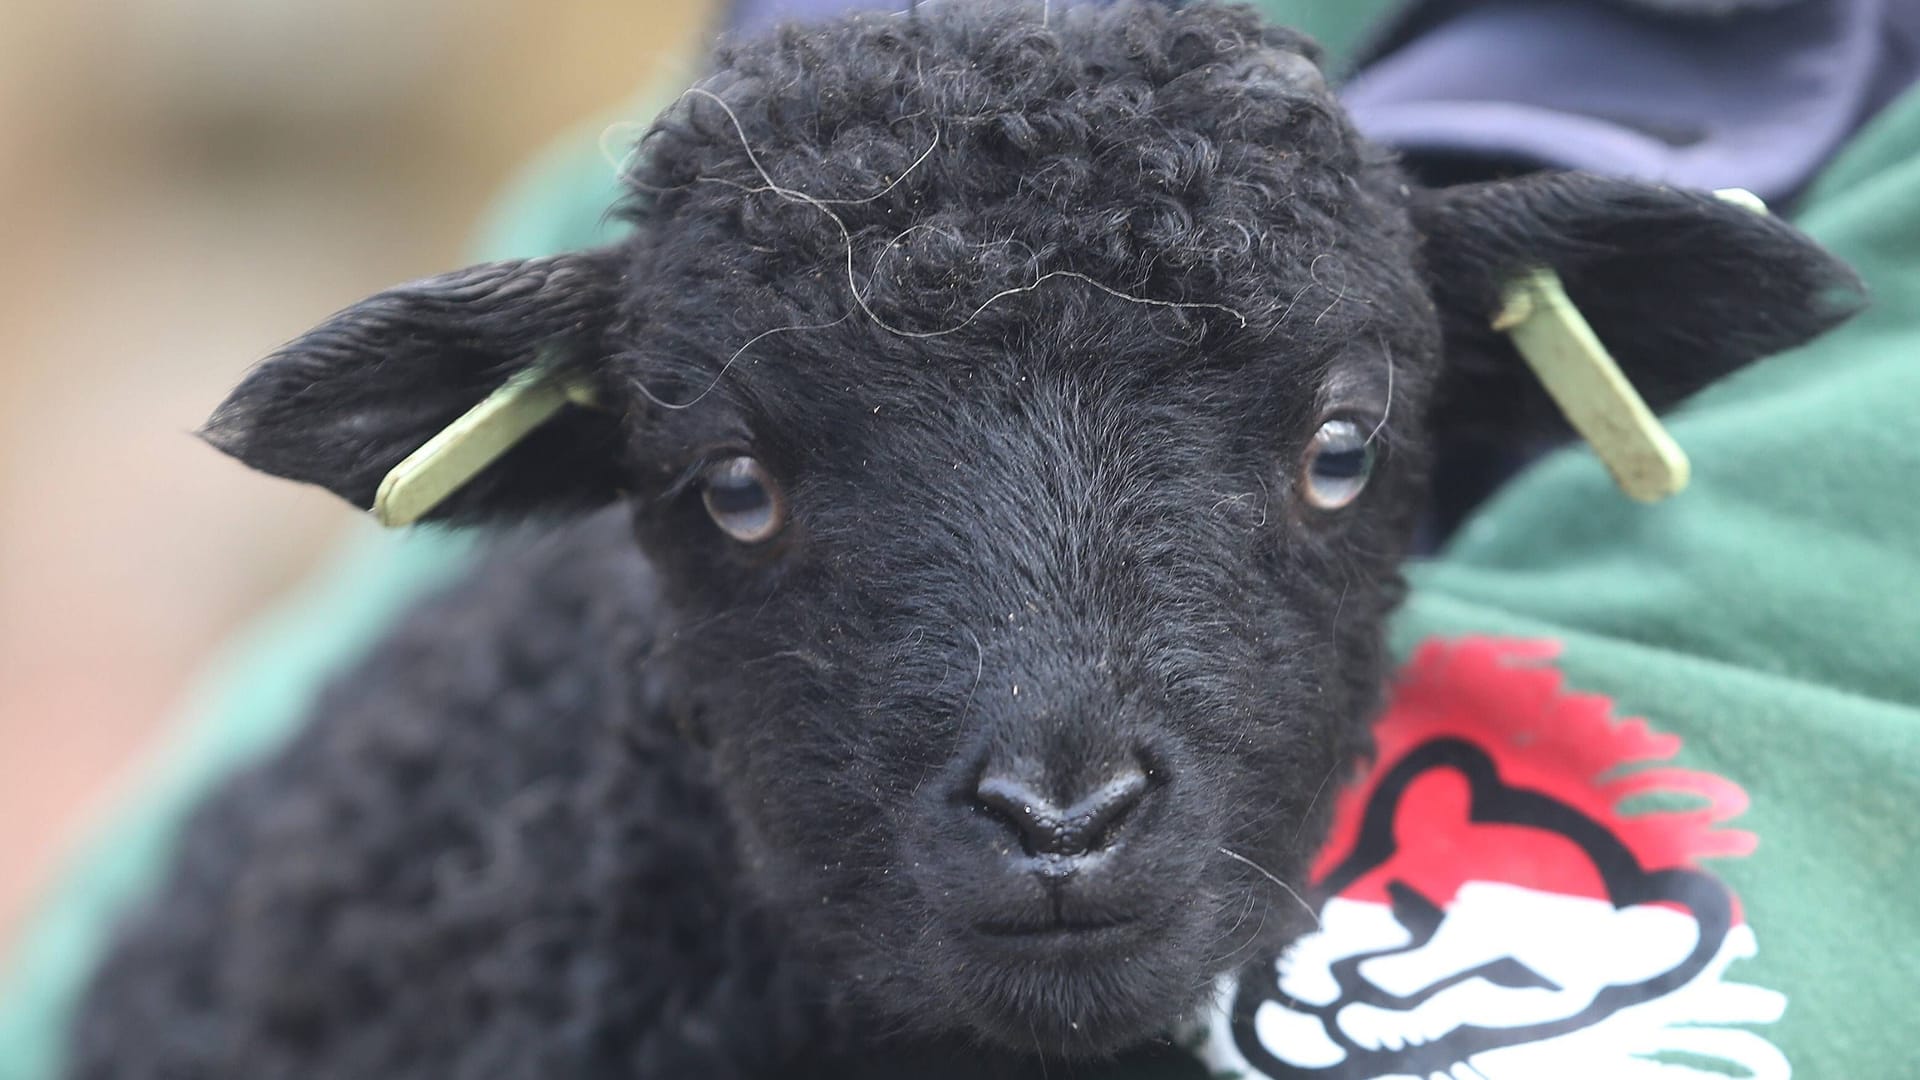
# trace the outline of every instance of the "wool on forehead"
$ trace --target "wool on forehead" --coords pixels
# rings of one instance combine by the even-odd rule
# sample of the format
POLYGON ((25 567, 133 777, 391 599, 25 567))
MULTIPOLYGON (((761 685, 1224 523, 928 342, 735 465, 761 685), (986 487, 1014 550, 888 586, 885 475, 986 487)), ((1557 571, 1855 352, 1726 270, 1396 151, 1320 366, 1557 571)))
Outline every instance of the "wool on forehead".
POLYGON ((1292 32, 1264 27, 1250 9, 1204 5, 1173 11, 1155 3, 1066 8, 1043 19, 1040 5, 932 5, 913 18, 875 14, 817 26, 794 26, 722 48, 717 73, 669 108, 642 145, 625 212, 644 227, 674 234, 648 253, 665 275, 763 291, 767 318, 832 319, 850 312, 910 337, 969 331, 1007 335, 1065 293, 1094 291, 1157 308, 1144 318, 1265 337, 1285 331, 1297 347, 1345 340, 1381 314, 1368 308, 1373 294, 1409 292, 1397 174, 1386 158, 1359 140, 1320 80, 1313 43, 1292 32))

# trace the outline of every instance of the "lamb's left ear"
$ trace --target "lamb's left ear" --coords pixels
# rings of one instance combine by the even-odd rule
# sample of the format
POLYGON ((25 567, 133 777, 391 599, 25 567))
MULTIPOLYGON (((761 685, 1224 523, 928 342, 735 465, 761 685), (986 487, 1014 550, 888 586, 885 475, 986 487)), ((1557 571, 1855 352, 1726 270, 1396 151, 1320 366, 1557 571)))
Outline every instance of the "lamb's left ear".
POLYGON ((1422 238, 1430 286, 1441 315, 1448 357, 1434 416, 1436 430, 1507 434, 1554 425, 1556 414, 1509 339, 1493 326, 1506 287, 1531 268, 1554 269, 1597 335, 1650 406, 1660 411, 1734 369, 1813 338, 1861 309, 1865 288, 1852 270, 1794 227, 1749 205, 1700 192, 1579 173, 1560 173, 1414 192, 1410 209, 1422 238))
MULTIPOLYGON (((623 263, 612 249, 536 259, 488 263, 389 289, 341 311, 259 363, 216 411, 199 432, 210 444, 258 470, 328 488, 363 509, 372 506, 381 481, 397 464, 529 365, 544 361, 589 374, 603 356, 623 263)), ((432 519, 454 521, 584 508, 612 499, 619 483, 620 429, 616 416, 568 405, 560 415, 529 433, 483 472, 433 509, 432 519)))

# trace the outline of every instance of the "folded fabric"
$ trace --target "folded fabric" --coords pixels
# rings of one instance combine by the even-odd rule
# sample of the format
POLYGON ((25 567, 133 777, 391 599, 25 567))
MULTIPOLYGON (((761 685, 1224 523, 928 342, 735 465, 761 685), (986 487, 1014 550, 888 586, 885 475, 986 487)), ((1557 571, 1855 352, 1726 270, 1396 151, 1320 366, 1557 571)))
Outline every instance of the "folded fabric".
POLYGON ((1707 189, 1745 187, 1774 203, 1795 197, 1849 136, 1915 79, 1920 6, 1908 0, 1800 0, 1770 3, 1622 2, 1615 0, 1427 0, 1409 6, 1367 49, 1343 97, 1363 132, 1400 149, 1426 179, 1446 182, 1543 167, 1583 169, 1707 189))

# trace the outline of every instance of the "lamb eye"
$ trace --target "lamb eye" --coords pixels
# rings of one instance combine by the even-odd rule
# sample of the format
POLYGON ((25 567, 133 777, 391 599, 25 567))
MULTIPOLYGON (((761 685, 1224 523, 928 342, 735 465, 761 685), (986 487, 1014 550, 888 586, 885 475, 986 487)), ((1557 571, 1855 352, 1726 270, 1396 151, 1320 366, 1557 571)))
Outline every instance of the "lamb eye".
POLYGON ((766 468, 753 457, 739 456, 717 463, 706 470, 703 477, 703 502, 714 523, 732 538, 743 543, 759 543, 769 539, 779 532, 786 519, 784 498, 766 468))
POLYGON ((1322 510, 1337 510, 1353 502, 1365 487, 1373 468, 1375 455, 1368 432, 1351 420, 1336 419, 1325 422, 1316 433, 1307 451, 1302 479, 1303 490, 1308 503, 1322 510))

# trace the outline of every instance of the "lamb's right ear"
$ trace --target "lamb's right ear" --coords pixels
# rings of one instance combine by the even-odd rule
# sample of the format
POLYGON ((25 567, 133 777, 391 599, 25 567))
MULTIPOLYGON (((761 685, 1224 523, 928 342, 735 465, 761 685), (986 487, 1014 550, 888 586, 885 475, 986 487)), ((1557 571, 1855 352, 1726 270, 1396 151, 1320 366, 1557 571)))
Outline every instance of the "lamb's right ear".
POLYGON ((1498 323, 1508 287, 1529 270, 1552 270, 1627 377, 1657 412, 1741 366, 1809 340, 1861 309, 1865 288, 1851 269, 1791 225, 1744 202, 1645 182, 1577 173, 1543 173, 1512 180, 1413 192, 1410 209, 1421 234, 1430 286, 1446 338, 1447 364, 1434 413, 1436 427, 1452 433, 1523 437, 1555 428, 1559 417, 1498 323))
MULTIPOLYGON (((564 366, 576 378, 589 377, 604 353, 606 331, 614 312, 624 264, 617 249, 484 264, 389 289, 341 311, 259 363, 199 431, 207 443, 269 474, 324 486, 361 508, 372 507, 380 482, 398 463, 530 364, 544 360, 564 366)), ((591 507, 613 498, 619 485, 620 425, 615 415, 569 406, 434 509, 433 520, 462 521, 591 507)))

